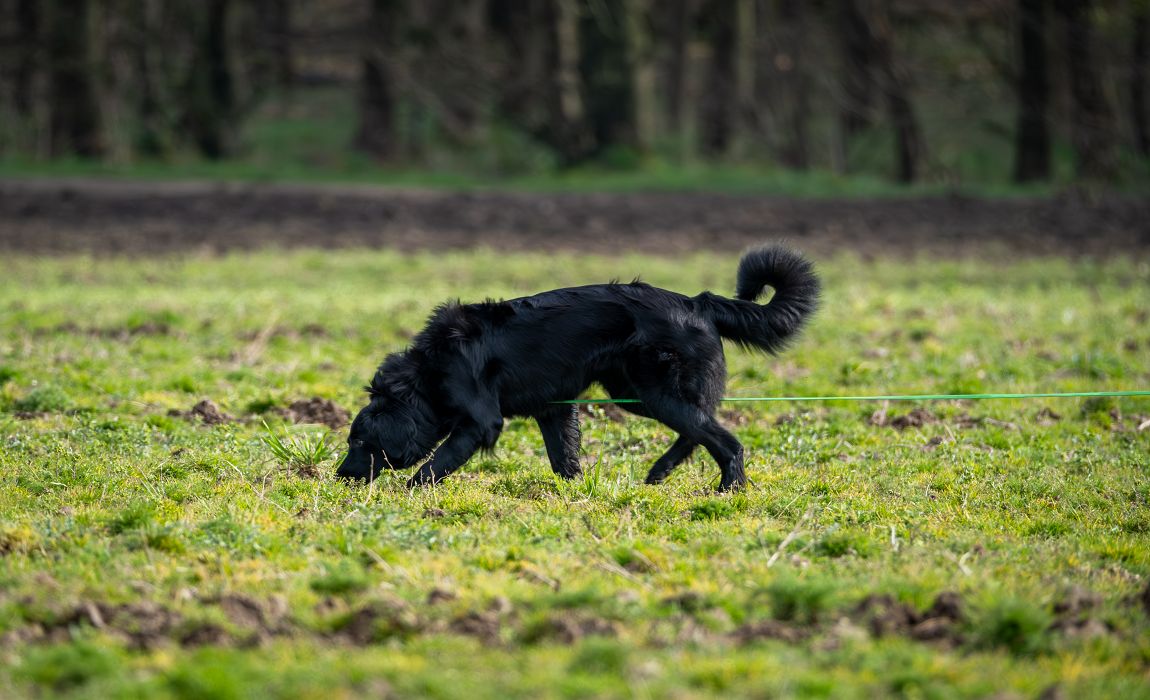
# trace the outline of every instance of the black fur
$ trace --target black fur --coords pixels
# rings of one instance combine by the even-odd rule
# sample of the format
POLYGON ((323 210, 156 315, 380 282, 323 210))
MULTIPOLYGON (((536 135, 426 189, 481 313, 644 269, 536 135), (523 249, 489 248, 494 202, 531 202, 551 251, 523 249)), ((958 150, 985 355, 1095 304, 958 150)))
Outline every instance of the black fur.
POLYGON ((566 288, 508 301, 473 304, 448 303, 438 308, 407 350, 387 357, 369 386, 370 401, 351 424, 348 455, 338 469, 338 476, 371 480, 385 468, 406 469, 431 456, 408 482, 410 486, 435 483, 459 468, 477 451, 493 449, 506 416, 531 416, 538 422, 553 471, 568 479, 578 475, 580 437, 576 405, 553 403, 576 398, 596 381, 614 398, 640 398, 642 403, 620 404, 626 410, 661 421, 680 435, 670 449, 653 464, 646 482, 660 483, 701 444, 717 462, 721 471, 720 490, 739 489, 745 482, 742 445, 713 417, 727 379, 721 337, 774 355, 786 346, 818 306, 819 284, 810 262, 781 246, 748 251, 739 264, 736 300, 704 292, 693 298, 638 282, 566 288), (767 285, 776 290, 768 304, 755 303, 767 285))

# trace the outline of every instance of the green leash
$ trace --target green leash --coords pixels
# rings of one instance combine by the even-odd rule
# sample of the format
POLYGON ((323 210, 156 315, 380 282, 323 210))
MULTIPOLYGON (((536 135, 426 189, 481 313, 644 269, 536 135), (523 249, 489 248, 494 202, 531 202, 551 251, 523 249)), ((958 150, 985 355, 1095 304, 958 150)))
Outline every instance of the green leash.
MULTIPOLYGON (((792 402, 815 401, 925 401, 958 400, 1015 399, 1051 398, 1127 397, 1150 397, 1150 390, 1131 390, 1125 391, 1055 392, 1020 393, 917 394, 909 394, 846 396, 795 396, 773 397, 722 397, 723 402, 792 402)), ((641 399, 576 399, 565 401, 557 401, 552 403, 569 404, 606 404, 641 403, 641 399)))

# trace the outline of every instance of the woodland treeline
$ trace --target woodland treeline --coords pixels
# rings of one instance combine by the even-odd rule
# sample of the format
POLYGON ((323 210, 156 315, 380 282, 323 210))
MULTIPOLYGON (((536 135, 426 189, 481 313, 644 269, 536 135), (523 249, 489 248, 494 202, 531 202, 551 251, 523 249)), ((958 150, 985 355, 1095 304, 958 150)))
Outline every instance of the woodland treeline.
POLYGON ((38 158, 167 158, 191 151, 210 159, 232 159, 242 147, 243 125, 268 99, 319 85, 339 86, 355 94, 355 133, 347 145, 384 164, 418 165, 429 142, 457 149, 480 149, 496 130, 510 130, 553 154, 560 168, 598 161, 626 162, 664 151, 706 160, 769 163, 792 169, 826 168, 845 173, 855 170, 853 141, 880 132, 893 179, 915 182, 954 130, 936 125, 934 115, 947 115, 947 95, 976 90, 985 100, 983 129, 1000 143, 1002 165, 1016 182, 1048 180, 1057 148, 1070 150, 1076 177, 1109 182, 1150 155, 1147 93, 1149 0, 28 0, 0 0, 0 94, 2 98, 0 151, 38 158))

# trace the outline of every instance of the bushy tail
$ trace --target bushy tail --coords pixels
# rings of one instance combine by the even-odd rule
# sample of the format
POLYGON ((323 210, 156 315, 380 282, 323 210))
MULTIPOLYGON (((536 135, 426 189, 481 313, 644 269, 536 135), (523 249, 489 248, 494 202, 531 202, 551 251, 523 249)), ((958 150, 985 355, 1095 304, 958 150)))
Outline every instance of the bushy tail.
POLYGON ((711 318, 721 336, 747 347, 774 354, 782 350, 801 329, 819 304, 820 285, 812 264, 798 253, 779 246, 765 246, 748 251, 741 259, 737 275, 736 298, 732 299, 705 292, 694 298, 701 311, 711 318), (769 302, 762 305, 755 303, 767 285, 776 290, 769 302))

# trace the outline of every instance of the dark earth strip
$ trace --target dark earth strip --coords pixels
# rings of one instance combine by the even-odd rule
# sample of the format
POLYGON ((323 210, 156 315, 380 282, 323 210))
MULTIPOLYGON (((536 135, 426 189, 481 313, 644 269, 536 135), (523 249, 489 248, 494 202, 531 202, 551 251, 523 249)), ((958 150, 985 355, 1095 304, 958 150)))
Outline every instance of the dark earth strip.
MULTIPOLYGON (((325 598, 313 612, 321 621, 304 624, 281 596, 263 600, 230 593, 198 600, 205 607, 217 607, 227 626, 205 619, 204 608, 181 610, 153 600, 116 604, 87 599, 52 611, 43 610, 0 636, 0 650, 27 643, 59 643, 69 641, 77 627, 91 627, 121 639, 134 649, 152 649, 175 642, 183 646, 254 646, 276 637, 319 636, 356 646, 385 643, 390 639, 443 632, 476 637, 488 645, 552 643, 573 644, 589 636, 615 637, 628 631, 626 621, 606 618, 590 612, 519 610, 509 599, 497 598, 484 608, 458 612, 432 610, 440 602, 429 600, 426 606, 414 606, 397 597, 377 596, 354 607, 337 598, 325 598)), ((820 648, 836 645, 841 637, 904 637, 949 648, 999 646, 1012 648, 1029 641, 1025 637, 1056 634, 1064 637, 1105 638, 1117 633, 1102 617, 1103 599, 1095 593, 1075 586, 1063 594, 1029 632, 1018 628, 1011 614, 986 615, 979 621, 971 620, 964 597, 952 591, 941 591, 928 608, 920 610, 887 594, 868 594, 850 608, 824 611, 807 619, 754 617, 735 627, 724 609, 711 607, 691 593, 669 597, 664 604, 679 608, 644 633, 632 627, 630 633, 644 635, 652 645, 686 642, 713 643, 724 637, 743 645, 771 639, 799 645, 821 634, 820 648), (715 626, 728 628, 728 632, 713 630, 715 626)))
POLYGON ((661 254, 679 254, 700 250, 732 252, 764 240, 784 238, 816 255, 848 250, 865 255, 1038 255, 1143 256, 1150 251, 1150 198, 1115 194, 1093 195, 1076 190, 1056 197, 994 199, 951 196, 863 199, 801 199, 754 195, 655 192, 612 194, 562 193, 438 192, 351 186, 124 182, 74 179, 70 180, 0 180, 0 251, 39 253, 80 252, 145 255, 192 251, 216 252, 264 247, 386 247, 404 250, 485 247, 515 250, 566 250, 615 254, 622 249, 661 254))

